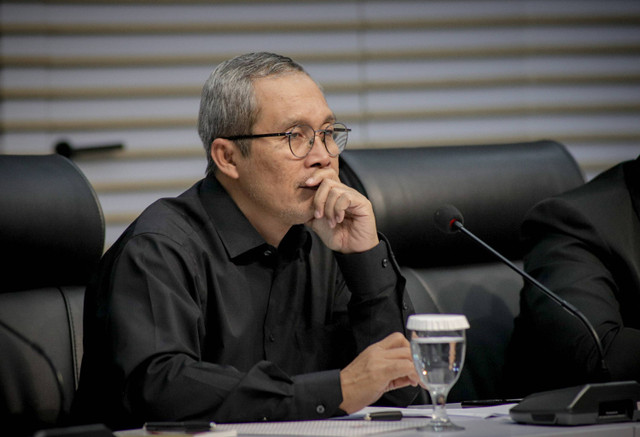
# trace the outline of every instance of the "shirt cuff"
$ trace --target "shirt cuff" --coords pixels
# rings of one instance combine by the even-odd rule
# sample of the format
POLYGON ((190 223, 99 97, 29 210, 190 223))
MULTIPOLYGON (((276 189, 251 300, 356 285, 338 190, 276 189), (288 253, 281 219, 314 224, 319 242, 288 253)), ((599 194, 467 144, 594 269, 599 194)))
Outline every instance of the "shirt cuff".
POLYGON ((352 294, 364 297, 368 295, 376 296, 382 291, 394 287, 398 282, 399 274, 394 267, 393 256, 385 240, 381 239, 378 245, 367 251, 359 253, 346 254, 335 252, 335 256, 342 273, 347 286, 352 294))
POLYGON ((300 417, 322 419, 345 414, 339 407, 343 400, 340 381, 340 370, 330 370, 299 375, 292 378, 294 382, 295 392, 295 398, 302 400, 299 406, 302 409, 300 417))

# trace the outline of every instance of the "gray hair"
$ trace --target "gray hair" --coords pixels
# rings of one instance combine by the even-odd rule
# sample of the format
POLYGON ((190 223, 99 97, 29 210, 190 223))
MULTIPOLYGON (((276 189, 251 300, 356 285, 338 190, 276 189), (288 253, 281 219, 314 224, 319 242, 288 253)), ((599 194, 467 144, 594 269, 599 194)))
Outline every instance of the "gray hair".
MULTIPOLYGON (((250 130, 257 118, 259 110, 254 93, 253 80, 270 76, 297 72, 307 74, 303 67, 290 58, 272 53, 261 52, 245 54, 226 61, 218 65, 210 75, 202 88, 198 122, 198 132, 204 146, 207 158, 207 166, 206 173, 209 174, 215 170, 215 164, 211 156, 211 144, 217 138, 238 135, 250 134, 250 130)), ((240 140, 235 141, 244 157, 249 154, 250 140, 240 140)))

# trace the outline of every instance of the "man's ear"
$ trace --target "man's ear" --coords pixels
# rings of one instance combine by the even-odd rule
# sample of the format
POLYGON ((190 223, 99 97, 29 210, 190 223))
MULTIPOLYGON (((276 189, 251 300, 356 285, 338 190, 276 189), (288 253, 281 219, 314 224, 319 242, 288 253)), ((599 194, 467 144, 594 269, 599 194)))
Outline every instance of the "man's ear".
POLYGON ((216 165, 217 169, 228 177, 234 179, 238 178, 238 172, 235 160, 240 153, 240 152, 233 141, 220 138, 216 138, 212 143, 211 150, 211 156, 216 165))

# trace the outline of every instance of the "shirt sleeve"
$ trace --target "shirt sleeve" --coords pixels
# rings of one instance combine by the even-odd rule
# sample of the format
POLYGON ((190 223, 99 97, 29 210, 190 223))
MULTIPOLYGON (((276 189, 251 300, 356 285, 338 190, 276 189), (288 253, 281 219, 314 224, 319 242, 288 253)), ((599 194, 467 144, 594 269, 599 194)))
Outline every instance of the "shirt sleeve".
POLYGON ((245 372, 209 361, 203 356, 206 340, 203 312, 205 294, 201 292, 203 284, 199 284, 193 259, 178 245, 166 237, 158 236, 150 239, 140 235, 129 242, 114 264, 109 306, 109 346, 114 358, 115 374, 122 375, 124 409, 139 423, 150 420, 186 420, 201 419, 222 422, 316 419, 326 418, 339 413, 339 405, 342 401, 339 374, 337 370, 290 377, 273 363, 261 361, 245 372))
MULTIPOLYGON (((349 315, 358 354, 367 347, 394 332, 400 332, 407 336, 406 325, 407 318, 415 311, 405 288, 406 281, 402 275, 385 236, 380 233, 380 243, 369 251, 355 254, 335 254, 346 284, 352 296, 348 306, 349 315)), ((414 400, 419 390, 419 387, 406 387, 386 394, 378 403, 384 405, 406 406, 414 400)))

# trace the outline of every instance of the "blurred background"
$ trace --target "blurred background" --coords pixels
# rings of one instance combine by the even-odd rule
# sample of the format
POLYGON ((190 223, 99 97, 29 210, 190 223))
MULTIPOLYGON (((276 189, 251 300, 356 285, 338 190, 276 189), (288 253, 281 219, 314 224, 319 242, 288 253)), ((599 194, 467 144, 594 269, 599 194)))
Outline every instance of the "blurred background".
POLYGON ((177 195, 204 175, 205 157, 195 128, 201 87, 213 68, 223 60, 249 51, 271 51, 294 57, 323 85, 331 108, 353 131, 348 148, 380 148, 499 143, 547 139, 564 142, 588 178, 613 165, 640 155, 640 0, 436 0, 328 0, 225 1, 169 0, 24 0, 0 2, 0 153, 39 154, 61 152, 70 154, 96 189, 105 214, 108 247, 145 207, 159 197, 177 195))

